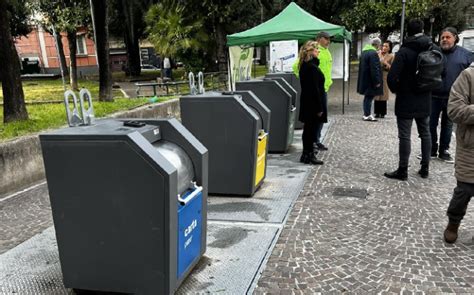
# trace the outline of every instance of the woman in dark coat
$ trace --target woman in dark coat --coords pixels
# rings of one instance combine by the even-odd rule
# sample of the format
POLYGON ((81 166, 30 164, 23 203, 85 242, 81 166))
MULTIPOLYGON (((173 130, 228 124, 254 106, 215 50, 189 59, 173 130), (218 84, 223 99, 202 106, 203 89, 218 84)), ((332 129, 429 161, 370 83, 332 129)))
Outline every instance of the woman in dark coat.
POLYGON ((327 122, 327 114, 323 112, 322 96, 324 95, 324 84, 325 80, 323 74, 319 68, 319 61, 318 57, 319 53, 318 47, 318 43, 314 41, 310 41, 305 44, 303 49, 300 53, 299 60, 299 75, 301 87, 301 95, 299 120, 304 123, 302 141, 303 139, 303 153, 299 161, 306 164, 322 165, 323 161, 317 159, 313 149, 313 145, 316 127, 320 124, 327 122))

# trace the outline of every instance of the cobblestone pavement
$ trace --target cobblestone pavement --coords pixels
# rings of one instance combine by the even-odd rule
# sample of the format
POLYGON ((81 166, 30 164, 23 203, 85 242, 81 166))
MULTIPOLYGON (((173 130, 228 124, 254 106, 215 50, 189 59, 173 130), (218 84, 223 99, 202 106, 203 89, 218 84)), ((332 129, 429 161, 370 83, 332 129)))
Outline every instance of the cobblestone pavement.
POLYGON ((442 234, 447 221, 445 214, 455 183, 453 165, 436 160, 431 161, 430 177, 424 180, 418 176, 419 162, 415 157, 420 151, 420 143, 414 126, 412 133, 412 154, 410 159, 409 178, 406 182, 386 179, 382 173, 396 169, 398 162, 398 141, 392 98, 388 118, 375 122, 362 122, 361 97, 351 94, 351 105, 346 108, 346 115, 340 115, 340 100, 333 98, 330 107, 333 122, 325 139, 330 151, 321 153, 325 165, 314 167, 294 207, 259 280, 255 294, 310 294, 318 292, 365 294, 370 293, 474 293, 474 212, 472 205, 460 229, 459 241, 453 245, 444 244, 442 234), (369 193, 366 198, 344 197, 352 194, 360 197, 365 190, 369 193))
POLYGON ((0 202, 0 254, 5 252, 23 242, 53 225, 50 203, 47 191, 47 187, 46 183, 41 183, 29 191, 21 193, 13 197, 0 202))
MULTIPOLYGON (((455 245, 445 245, 442 240, 442 232, 447 221, 445 212, 455 184, 453 165, 434 160, 431 166, 430 177, 424 180, 416 175, 419 163, 415 156, 420 151, 420 144, 413 127, 411 165, 407 182, 385 179, 382 174, 397 167, 398 147, 392 98, 388 118, 375 122, 362 122, 361 117, 361 98, 351 90, 351 105, 346 107, 346 115, 341 115, 340 93, 330 93, 330 109, 332 122, 325 140, 330 149, 320 154, 325 162, 323 166, 314 167, 291 213, 260 278, 255 293, 285 294, 298 293, 312 294, 317 292, 365 294, 370 293, 474 293, 474 210, 472 205, 460 229, 460 239, 455 245), (346 197, 351 194, 360 197, 365 191, 369 192, 366 198, 346 197)), ((0 255, 52 225, 51 212, 47 193, 36 193, 28 192, 0 202, 0 255)), ((47 191, 46 185, 42 184, 33 189, 47 191)))

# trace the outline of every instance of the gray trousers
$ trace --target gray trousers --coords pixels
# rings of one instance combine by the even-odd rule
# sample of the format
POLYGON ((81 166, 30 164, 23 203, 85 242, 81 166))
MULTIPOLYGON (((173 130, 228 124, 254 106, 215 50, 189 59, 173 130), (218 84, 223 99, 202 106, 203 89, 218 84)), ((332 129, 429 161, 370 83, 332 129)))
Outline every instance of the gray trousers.
POLYGON ((411 150, 411 131, 413 120, 415 120, 419 136, 421 139, 421 147, 422 157, 421 164, 429 165, 431 148, 431 140, 429 128, 429 117, 422 118, 408 119, 397 117, 397 122, 399 141, 399 166, 404 168, 408 167, 409 158, 411 150))
POLYGON ((453 193, 449 206, 447 210, 447 215, 449 218, 449 222, 455 224, 459 224, 465 215, 469 202, 474 194, 474 184, 457 181, 457 185, 453 193))

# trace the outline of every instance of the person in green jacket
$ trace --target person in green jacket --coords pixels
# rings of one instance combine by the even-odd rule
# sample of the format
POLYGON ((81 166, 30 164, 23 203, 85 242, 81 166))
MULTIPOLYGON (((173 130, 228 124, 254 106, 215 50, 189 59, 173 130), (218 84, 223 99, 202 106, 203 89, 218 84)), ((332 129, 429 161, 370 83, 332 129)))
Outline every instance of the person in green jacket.
MULTIPOLYGON (((327 94, 333 82, 331 77, 332 67, 333 59, 332 61, 332 56, 328 48, 330 44, 330 36, 328 32, 320 31, 316 36, 316 40, 319 44, 319 49, 320 53, 319 57, 320 63, 319 67, 321 70, 325 78, 325 82, 324 87, 325 92, 322 98, 323 106, 323 111, 327 117, 328 101, 327 94)), ((316 129, 315 144, 315 148, 319 149, 320 151, 324 151, 328 149, 321 141, 321 131, 323 127, 324 123, 321 123, 316 129)))
POLYGON ((293 72, 298 79, 299 79, 299 56, 301 56, 303 54, 305 46, 310 43, 307 42, 313 42, 311 41, 312 40, 308 41, 303 45, 301 46, 299 51, 298 56, 295 61, 292 67, 293 72))

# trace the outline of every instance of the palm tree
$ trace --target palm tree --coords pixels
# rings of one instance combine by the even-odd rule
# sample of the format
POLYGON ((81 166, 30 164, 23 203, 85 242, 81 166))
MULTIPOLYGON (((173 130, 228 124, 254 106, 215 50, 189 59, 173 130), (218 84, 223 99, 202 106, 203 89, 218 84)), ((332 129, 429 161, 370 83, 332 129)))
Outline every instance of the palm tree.
POLYGON ((199 50, 207 39, 207 35, 202 29, 203 25, 201 21, 197 20, 192 20, 184 15, 184 6, 174 3, 166 4, 160 3, 151 6, 146 15, 145 20, 147 25, 148 39, 154 46, 156 51, 163 57, 175 57, 180 52, 190 49, 199 50))

